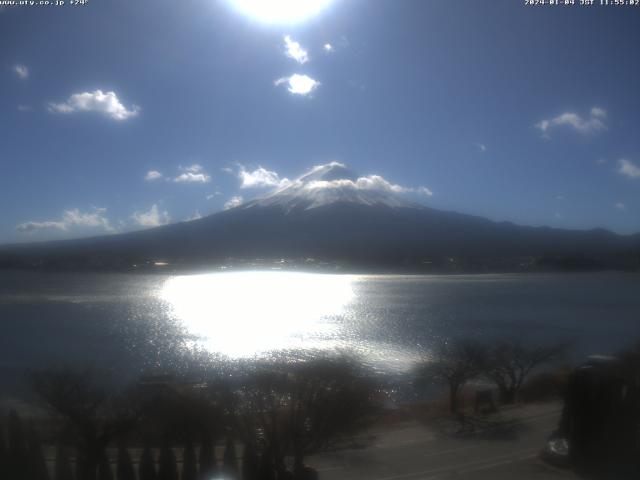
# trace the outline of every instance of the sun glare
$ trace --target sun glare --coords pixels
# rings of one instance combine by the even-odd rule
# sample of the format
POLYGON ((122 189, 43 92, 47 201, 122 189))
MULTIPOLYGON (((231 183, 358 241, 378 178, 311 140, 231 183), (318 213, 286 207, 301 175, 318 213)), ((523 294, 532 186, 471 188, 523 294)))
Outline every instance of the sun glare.
POLYGON ((261 22, 277 24, 288 24, 297 23, 308 19, 316 15, 322 10, 330 4, 334 0, 230 0, 233 6, 241 12, 246 15, 261 22))
POLYGON ((172 314, 181 321, 187 330, 198 338, 201 345, 213 352, 218 352, 234 358, 250 357, 274 350, 317 348, 315 338, 330 336, 335 326, 330 318, 342 313, 345 306, 353 299, 353 276, 279 272, 235 272, 173 277, 166 282, 160 294, 161 298, 167 302, 172 314))

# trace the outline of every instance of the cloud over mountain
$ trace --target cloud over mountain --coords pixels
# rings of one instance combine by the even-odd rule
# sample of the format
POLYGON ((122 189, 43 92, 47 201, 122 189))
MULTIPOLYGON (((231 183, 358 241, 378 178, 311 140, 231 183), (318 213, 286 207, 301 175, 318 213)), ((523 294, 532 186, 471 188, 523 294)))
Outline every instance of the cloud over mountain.
POLYGON ((243 202, 243 197, 241 196, 234 196, 230 198, 230 199, 226 201, 223 207, 225 211, 226 210, 236 207, 242 204, 243 202))
POLYGON ((131 215, 131 219, 138 225, 144 227, 154 227, 168 224, 172 220, 169 214, 166 210, 160 211, 157 204, 153 204, 149 210, 141 212, 136 211, 131 215))
POLYGON ((373 174, 361 176, 352 171, 344 164, 337 162, 331 162, 326 164, 314 166, 303 175, 292 181, 286 179, 280 180, 277 173, 261 169, 269 173, 270 184, 275 187, 275 191, 246 205, 281 205, 288 209, 301 207, 307 209, 338 202, 345 202, 369 205, 384 205, 392 207, 407 206, 417 206, 405 199, 403 195, 412 193, 421 195, 432 196, 433 192, 428 187, 408 187, 393 183, 381 176, 373 174))
POLYGON ((102 208, 94 207, 90 212, 82 212, 77 208, 64 211, 61 220, 34 221, 30 221, 22 223, 16 226, 16 231, 24 233, 32 233, 42 230, 54 230, 67 231, 73 227, 81 227, 98 228, 109 233, 114 233, 116 230, 105 216, 106 208, 102 208))
POLYGON ((287 178, 281 178, 277 172, 260 167, 252 171, 247 170, 244 166, 241 165, 238 174, 240 181, 240 189, 257 188, 264 188, 281 187, 291 183, 287 178))

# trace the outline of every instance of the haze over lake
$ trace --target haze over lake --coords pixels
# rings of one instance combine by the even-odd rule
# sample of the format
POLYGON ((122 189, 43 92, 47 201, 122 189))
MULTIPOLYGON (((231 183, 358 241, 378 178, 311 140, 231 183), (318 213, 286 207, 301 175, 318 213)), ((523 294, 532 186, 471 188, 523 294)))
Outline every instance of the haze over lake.
POLYGON ((4 271, 0 278, 0 368, 6 379, 18 379, 23 371, 56 365, 95 366, 134 376, 149 367, 164 370, 184 367, 195 350, 200 358, 209 355, 232 359, 266 358, 291 350, 343 350, 359 355, 365 363, 383 373, 406 372, 435 342, 459 336, 489 340, 496 337, 514 337, 534 342, 566 339, 573 343, 573 356, 610 353, 640 338, 640 297, 638 291, 640 276, 635 274, 473 275, 445 276, 344 275, 279 272, 240 272, 185 275, 36 273, 4 271))

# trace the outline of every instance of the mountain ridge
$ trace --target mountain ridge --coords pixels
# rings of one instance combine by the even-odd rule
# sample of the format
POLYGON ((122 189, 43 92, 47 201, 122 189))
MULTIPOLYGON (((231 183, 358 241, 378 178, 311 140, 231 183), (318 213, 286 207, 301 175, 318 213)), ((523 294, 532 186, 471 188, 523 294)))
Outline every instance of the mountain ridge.
POLYGON ((294 181, 285 180, 273 193, 227 210, 199 219, 129 233, 55 242, 0 247, 0 267, 35 268, 66 268, 127 269, 159 262, 182 266, 219 265, 225 263, 275 262, 285 259, 308 264, 310 258, 315 262, 371 268, 443 269, 474 270, 517 270, 538 265, 573 265, 578 268, 640 268, 640 234, 624 236, 603 229, 577 230, 522 226, 507 222, 495 222, 482 217, 439 210, 408 201, 401 195, 411 190, 391 183, 376 175, 360 177, 340 163, 334 162, 313 169, 294 181))

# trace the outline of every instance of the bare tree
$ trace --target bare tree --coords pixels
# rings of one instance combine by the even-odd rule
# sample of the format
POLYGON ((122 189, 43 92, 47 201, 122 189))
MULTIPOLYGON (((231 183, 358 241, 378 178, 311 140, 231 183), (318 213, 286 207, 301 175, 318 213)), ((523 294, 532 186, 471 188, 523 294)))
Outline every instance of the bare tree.
POLYGON ((189 441, 183 451, 183 457, 182 480, 197 480, 198 476, 197 463, 197 458, 195 449, 193 443, 189 441))
POLYGON ((140 415, 132 398, 107 390, 103 384, 99 384, 100 375, 90 371, 80 373, 68 371, 49 371, 34 375, 33 382, 36 393, 42 398, 53 414, 65 420, 68 428, 74 433, 78 452, 78 480, 94 480, 97 474, 98 466, 109 443, 134 427, 140 415))
POLYGON ((217 461, 215 455, 214 443, 209 435, 205 435, 200 446, 199 456, 200 478, 203 479, 209 478, 215 474, 217 470, 217 461))
POLYGON ((19 480, 27 480, 29 472, 26 467, 29 461, 29 452, 27 446, 27 440, 22 421, 17 412, 11 410, 8 420, 8 451, 6 457, 6 469, 8 473, 8 478, 19 480))
POLYGON ((456 415, 459 411, 459 395, 462 388, 467 382, 478 377, 485 369, 487 361, 487 349, 479 343, 471 340, 452 340, 441 345, 436 348, 433 356, 418 368, 417 374, 420 381, 429 381, 446 385, 449 390, 449 402, 450 412, 456 415))
POLYGON ((157 480, 157 474, 155 464, 155 459, 154 454, 149 445, 145 445, 141 455, 138 467, 139 472, 138 476, 140 480, 157 480))
POLYGON ((73 480, 73 476, 70 458, 67 448, 59 444, 56 449, 56 453, 54 469, 54 476, 55 480, 73 480))
POLYGON ((30 423, 27 441, 28 449, 29 450, 28 457, 29 458, 27 466, 29 470, 29 476, 30 480, 49 480, 49 475, 44 455, 44 451, 40 437, 33 422, 30 423))
POLYGON ((4 438, 4 425, 0 422, 0 478, 5 478, 8 474, 8 464, 7 466, 8 458, 8 453, 4 438))
POLYGON ((528 375, 537 368, 555 361, 561 358, 567 347, 566 343, 555 344, 548 346, 527 346, 520 341, 512 340, 504 340, 499 342, 489 350, 489 354, 485 372, 486 376, 495 383, 498 389, 501 402, 507 404, 511 404, 515 402, 518 393, 528 375))
POLYGON ((99 461, 97 473, 98 480, 113 480, 113 474, 111 469, 110 461, 105 451, 103 452, 101 457, 99 461))
POLYGON ((294 475, 301 477, 304 467, 303 459, 306 455, 319 451, 327 447, 336 439, 344 435, 351 434, 363 427, 374 411, 373 395, 375 391, 369 380, 359 372, 357 367, 349 359, 343 358, 332 359, 328 358, 300 364, 289 377, 289 399, 287 419, 289 436, 287 447, 291 449, 294 457, 294 475))
POLYGON ((242 463, 242 480, 256 480, 258 476, 259 464, 260 460, 252 443, 246 443, 244 449, 242 463))
POLYGON ((263 465, 271 465, 277 478, 288 478, 284 458, 291 454, 294 462, 294 478, 303 478, 307 469, 304 464, 304 456, 323 449, 342 436, 354 432, 365 423, 373 411, 373 390, 368 380, 359 373, 354 363, 343 357, 306 361, 285 368, 277 367, 257 373, 239 395, 239 422, 247 445, 262 444, 263 465))
POLYGON ((621 374, 637 385, 640 385, 640 342, 635 342, 633 345, 617 353, 617 356, 620 362, 621 374))
POLYGON ((205 382, 196 382, 178 377, 172 377, 153 384, 146 384, 140 387, 140 394, 143 416, 140 429, 148 440, 159 442, 167 442, 172 445, 191 445, 195 452, 200 452, 201 477, 211 477, 217 467, 213 449, 225 427, 225 420, 216 391, 207 387, 205 382), (195 447, 199 444, 200 448, 195 447))
POLYGON ((229 478, 236 478, 238 471, 237 453, 236 452, 234 440, 231 436, 227 436, 223 458, 223 467, 222 469, 225 476, 229 478))
POLYGON ((121 441, 118 446, 117 461, 117 468, 116 466, 117 476, 118 480, 135 480, 135 473, 132 460, 129 452, 124 444, 121 441))
POLYGON ((162 447, 160 451, 159 459, 158 480, 178 480, 179 476, 176 458, 172 448, 166 442, 162 447))

